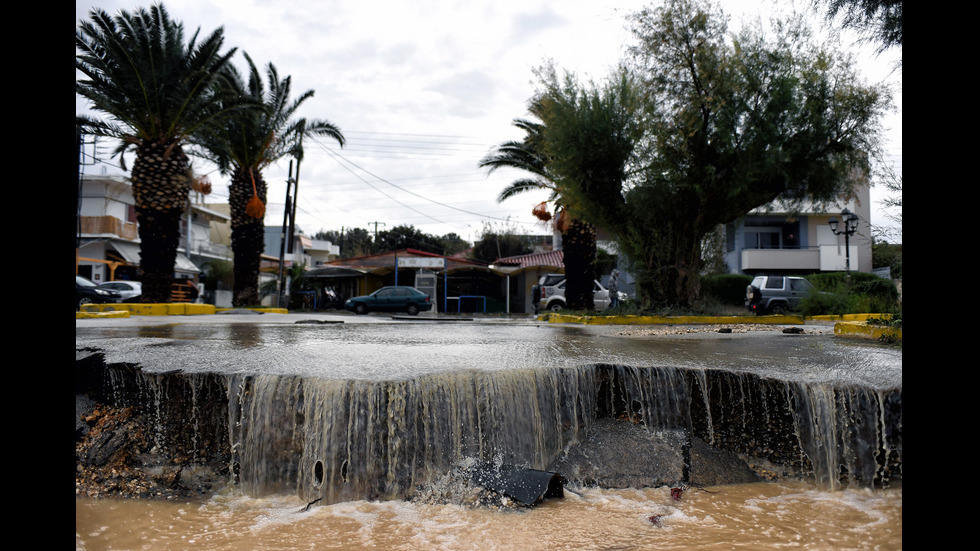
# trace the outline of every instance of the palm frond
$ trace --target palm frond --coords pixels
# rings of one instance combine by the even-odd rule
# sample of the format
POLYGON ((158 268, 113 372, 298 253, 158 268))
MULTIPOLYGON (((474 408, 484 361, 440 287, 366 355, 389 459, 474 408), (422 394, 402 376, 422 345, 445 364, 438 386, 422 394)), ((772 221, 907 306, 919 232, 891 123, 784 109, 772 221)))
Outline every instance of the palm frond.
POLYGON ((214 82, 221 78, 222 70, 229 62, 236 49, 222 53, 223 31, 220 27, 198 42, 200 30, 196 31, 185 45, 183 24, 171 19, 163 5, 158 4, 148 9, 139 9, 133 12, 121 11, 114 17, 101 10, 92 10, 88 21, 82 22, 76 30, 76 68, 84 77, 76 81, 76 92, 87 99, 95 110, 105 113, 119 126, 127 128, 124 134, 146 141, 171 142, 180 140, 222 113, 213 100, 214 82))

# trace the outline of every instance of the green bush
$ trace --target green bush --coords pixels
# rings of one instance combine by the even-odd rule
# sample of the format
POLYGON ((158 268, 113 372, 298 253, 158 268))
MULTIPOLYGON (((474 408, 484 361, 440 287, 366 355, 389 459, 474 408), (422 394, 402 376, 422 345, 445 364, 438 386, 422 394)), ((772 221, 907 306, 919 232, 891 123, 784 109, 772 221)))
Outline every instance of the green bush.
POLYGON ((847 274, 842 272, 814 274, 806 276, 818 291, 800 302, 800 309, 804 315, 863 313, 893 313, 901 311, 898 300, 898 293, 893 281, 863 272, 852 272, 849 285, 847 279, 847 274))
POLYGON ((725 305, 734 305, 743 306, 746 294, 746 288, 752 281, 752 276, 740 274, 721 274, 702 277, 701 286, 702 296, 708 300, 713 300, 725 305))

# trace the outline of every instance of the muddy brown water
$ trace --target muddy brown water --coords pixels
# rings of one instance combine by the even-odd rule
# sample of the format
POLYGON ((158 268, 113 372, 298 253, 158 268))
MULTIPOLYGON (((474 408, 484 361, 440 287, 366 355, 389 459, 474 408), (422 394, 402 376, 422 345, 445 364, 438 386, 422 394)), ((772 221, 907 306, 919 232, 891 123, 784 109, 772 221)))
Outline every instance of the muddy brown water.
POLYGON ((321 549, 366 550, 610 550, 753 549, 890 550, 902 548, 902 491, 899 486, 883 490, 857 489, 823 491, 806 482, 791 481, 724 486, 686 490, 678 501, 672 498, 669 488, 613 490, 589 488, 566 492, 565 499, 548 499, 535 508, 507 509, 420 504, 401 501, 374 502, 358 501, 305 509, 306 504, 294 496, 245 497, 234 493, 220 493, 205 501, 149 501, 76 498, 76 550, 317 550, 321 549))

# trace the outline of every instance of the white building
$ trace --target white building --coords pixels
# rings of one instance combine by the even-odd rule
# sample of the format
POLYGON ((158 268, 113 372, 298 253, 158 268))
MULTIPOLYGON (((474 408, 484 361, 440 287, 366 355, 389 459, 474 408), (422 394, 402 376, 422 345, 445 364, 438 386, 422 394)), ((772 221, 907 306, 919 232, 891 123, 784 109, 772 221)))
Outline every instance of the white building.
POLYGON ((806 204, 795 211, 779 201, 757 209, 725 227, 726 244, 724 258, 730 273, 806 273, 844 271, 849 259, 850 271, 871 273, 872 269, 872 243, 870 217, 871 204, 869 186, 863 183, 855 191, 855 196, 847 201, 826 205, 806 204), (844 208, 857 216, 857 229, 852 236, 844 236, 842 216, 844 208), (836 234, 829 223, 833 218, 840 222, 836 234))
MULTIPOLYGON (((86 175, 80 180, 76 235, 76 273, 99 283, 119 279, 139 279, 140 248, 132 186, 127 177, 104 175, 86 175)), ((201 272, 201 266, 209 260, 231 261, 230 244, 213 241, 212 226, 229 223, 229 216, 211 208, 192 202, 182 218, 181 235, 175 269, 175 277, 194 277, 201 272)))

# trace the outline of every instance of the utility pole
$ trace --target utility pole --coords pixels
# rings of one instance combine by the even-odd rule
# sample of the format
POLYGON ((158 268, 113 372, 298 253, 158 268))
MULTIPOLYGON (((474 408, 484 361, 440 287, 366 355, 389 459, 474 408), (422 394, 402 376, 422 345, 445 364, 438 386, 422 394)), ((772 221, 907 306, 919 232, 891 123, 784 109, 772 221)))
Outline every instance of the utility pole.
POLYGON ((369 227, 372 223, 374 226, 374 240, 375 244, 377 244, 378 234, 378 229, 377 231, 378 224, 385 225, 387 225, 385 223, 376 221, 374 222, 370 222, 368 223, 369 227))
POLYGON ((290 254, 293 252, 295 231, 295 220, 297 204, 298 182, 299 179, 300 165, 302 158, 302 132, 299 137, 299 147, 298 151, 300 152, 297 156, 296 176, 293 182, 293 196, 292 207, 291 209, 287 206, 290 218, 288 240, 288 251, 290 254))
POLYGON ((289 175, 287 180, 284 216, 281 235, 281 239, 279 259, 278 274, 276 285, 277 289, 276 298, 276 307, 280 307, 282 300, 284 288, 283 276, 284 272, 284 257, 286 253, 286 240, 292 203, 290 193, 290 187, 294 182, 292 175, 292 161, 290 161, 289 168, 289 175))

